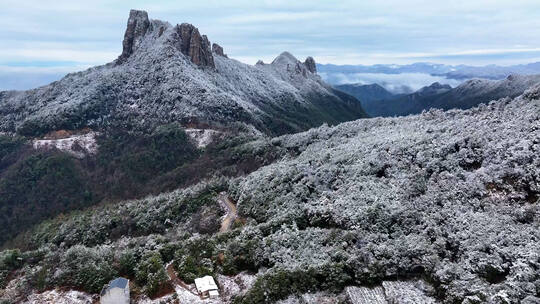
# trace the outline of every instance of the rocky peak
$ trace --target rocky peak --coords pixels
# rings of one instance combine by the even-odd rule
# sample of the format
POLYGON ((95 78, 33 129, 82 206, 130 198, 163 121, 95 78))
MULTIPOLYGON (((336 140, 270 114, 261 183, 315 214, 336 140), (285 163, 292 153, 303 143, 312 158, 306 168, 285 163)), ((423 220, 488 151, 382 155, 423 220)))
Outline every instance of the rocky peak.
POLYGON ((309 56, 310 57, 307 57, 304 63, 304 64, 308 70, 312 73, 317 73, 316 68, 315 59, 314 61, 313 57, 309 56))
POLYGON ((135 10, 131 10, 130 12, 126 30, 125 33, 123 43, 123 50, 121 54, 118 59, 118 63, 121 63, 127 59, 138 47, 143 37, 147 31, 150 26, 150 22, 146 11, 135 10))
POLYGON ((274 65, 287 65, 291 66, 296 64, 298 61, 292 54, 286 51, 284 52, 283 52, 273 60, 271 64, 274 65))
POLYGON ((307 58, 304 63, 300 61, 289 52, 285 51, 278 56, 273 60, 271 64, 279 68, 280 69, 284 69, 289 72, 294 72, 297 74, 302 74, 305 78, 309 73, 316 74, 316 67, 314 59, 311 57, 307 58))
POLYGON ((212 46, 212 52, 218 55, 228 58, 226 54, 224 54, 224 51, 222 47, 216 43, 213 43, 212 46))
POLYGON ((213 56, 210 47, 210 43, 206 35, 201 36, 198 29, 194 26, 190 24, 186 23, 181 24, 176 26, 176 31, 178 34, 180 39, 178 47, 181 52, 185 55, 190 58, 193 63, 200 66, 206 66, 215 67, 214 62, 213 56))

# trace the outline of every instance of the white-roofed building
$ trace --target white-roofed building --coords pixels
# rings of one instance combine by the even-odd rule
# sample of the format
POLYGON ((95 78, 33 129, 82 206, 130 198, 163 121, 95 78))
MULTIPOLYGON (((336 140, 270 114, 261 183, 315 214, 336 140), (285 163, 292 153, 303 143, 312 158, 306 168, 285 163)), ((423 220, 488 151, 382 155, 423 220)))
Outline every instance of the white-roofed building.
POLYGON ((202 298, 210 298, 214 299, 219 297, 218 287, 215 282, 212 276, 206 276, 204 277, 195 279, 195 284, 198 292, 202 298))

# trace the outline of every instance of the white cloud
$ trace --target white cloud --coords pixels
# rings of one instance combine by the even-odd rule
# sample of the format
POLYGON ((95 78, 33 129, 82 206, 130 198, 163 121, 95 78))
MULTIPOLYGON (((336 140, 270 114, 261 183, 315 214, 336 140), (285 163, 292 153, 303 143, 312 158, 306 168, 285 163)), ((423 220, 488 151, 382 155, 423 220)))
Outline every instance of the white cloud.
POLYGON ((384 74, 380 73, 352 73, 348 74, 340 73, 320 73, 323 79, 333 84, 347 84, 351 83, 370 84, 376 83, 383 86, 388 90, 394 93, 407 93, 411 91, 415 91, 425 86, 428 86, 434 82, 438 82, 444 84, 448 84, 454 87, 463 82, 458 80, 450 79, 446 79, 445 77, 433 76, 429 74, 419 73, 384 74))
POLYGON ((33 74, 47 74, 64 75, 68 73, 80 71, 93 67, 90 65, 78 65, 56 66, 45 67, 35 66, 10 66, 0 65, 0 73, 7 75, 11 73, 14 74, 24 74, 28 75, 33 74))
POLYGON ((110 52, 95 50, 84 50, 62 49, 35 49, 31 48, 25 49, 4 49, 0 49, 0 56, 3 62, 27 60, 28 61, 67 61, 83 63, 103 64, 113 60, 120 54, 116 52, 110 52))
POLYGON ((295 21, 293 22, 309 19, 321 18, 325 17, 325 13, 319 12, 314 11, 312 12, 273 12, 263 13, 245 14, 229 16, 224 17, 217 20, 216 21, 220 23, 231 24, 241 24, 264 23, 268 22, 275 23, 286 21, 295 21))

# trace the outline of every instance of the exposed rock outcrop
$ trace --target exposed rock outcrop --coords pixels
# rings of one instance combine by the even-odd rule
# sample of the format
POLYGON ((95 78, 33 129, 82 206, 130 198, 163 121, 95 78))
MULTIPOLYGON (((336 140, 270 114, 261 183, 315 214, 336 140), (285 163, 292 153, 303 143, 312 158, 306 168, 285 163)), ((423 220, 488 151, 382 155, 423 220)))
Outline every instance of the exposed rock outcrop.
POLYGON ((131 10, 130 13, 124 37, 123 44, 123 50, 117 61, 119 63, 123 62, 135 51, 142 40, 147 31, 150 26, 150 22, 146 11, 135 10, 131 10))
POLYGON ((225 53, 224 55, 224 51, 222 47, 216 43, 213 43, 212 46, 212 52, 217 54, 218 55, 228 58, 228 57, 225 53))
POLYGON ((304 63, 300 61, 289 52, 285 51, 273 60, 272 65, 281 68, 279 69, 284 69, 288 72, 292 72, 296 74, 301 75, 305 78, 308 77, 308 72, 311 76, 311 74, 316 74, 316 68, 314 59, 312 57, 308 57, 304 63))
POLYGON ((193 63, 199 66, 206 66, 215 67, 214 60, 210 47, 210 43, 206 35, 201 36, 198 29, 194 26, 190 24, 186 23, 181 24, 176 26, 176 30, 180 38, 180 43, 179 48, 182 53, 190 58, 193 63))
POLYGON ((312 73, 317 73, 316 68, 315 59, 314 61, 313 57, 309 56, 310 57, 307 57, 304 63, 304 64, 308 70, 312 73))

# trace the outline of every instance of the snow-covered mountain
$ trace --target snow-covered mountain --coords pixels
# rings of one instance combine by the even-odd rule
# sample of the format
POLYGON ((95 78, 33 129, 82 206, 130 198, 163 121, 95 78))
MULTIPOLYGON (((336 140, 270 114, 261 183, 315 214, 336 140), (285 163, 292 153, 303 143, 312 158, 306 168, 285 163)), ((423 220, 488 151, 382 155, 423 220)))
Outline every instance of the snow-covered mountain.
POLYGON ((529 75, 540 74, 540 62, 533 63, 508 66, 489 65, 480 67, 474 66, 461 65, 452 67, 450 71, 443 73, 432 73, 435 75, 439 75, 444 76, 449 79, 464 79, 479 78, 495 80, 500 80, 513 74, 529 75))
POLYGON ((493 80, 473 79, 465 82, 459 86, 447 92, 442 94, 434 99, 431 106, 436 108, 447 109, 457 108, 464 109, 472 107, 482 103, 486 103, 492 100, 498 99, 506 97, 513 98, 518 96, 528 89, 540 82, 540 75, 511 75, 502 80, 493 80))
POLYGON ((286 51, 269 64, 248 65, 226 57, 221 47, 215 43, 211 48, 209 40, 190 24, 173 25, 159 20, 150 20, 146 12, 132 10, 130 15, 123 43, 123 51, 119 58, 113 62, 69 75, 49 85, 28 91, 8 91, 0 93, 0 132, 16 132, 26 135, 40 135, 53 130, 68 129, 117 127, 143 130, 172 121, 180 121, 183 125, 213 127, 229 126, 240 123, 253 126, 260 131, 270 134, 280 134, 303 130, 325 123, 333 124, 367 116, 355 98, 335 90, 323 82, 316 72, 314 59, 308 58, 303 64, 286 51))
POLYGON ((436 108, 445 110, 454 109, 467 109, 485 103, 505 97, 514 98, 536 84, 540 83, 540 75, 510 75, 506 79, 500 80, 495 80, 475 79, 467 81, 455 88, 437 83, 419 90, 411 94, 399 96, 395 96, 388 99, 363 105, 367 112, 371 116, 399 116, 403 115, 416 114, 431 108, 436 108))

